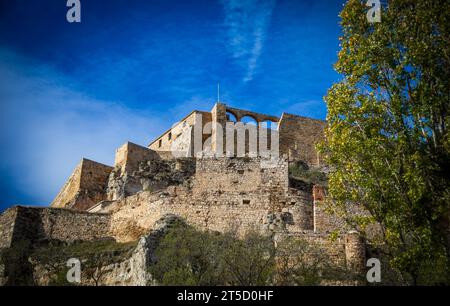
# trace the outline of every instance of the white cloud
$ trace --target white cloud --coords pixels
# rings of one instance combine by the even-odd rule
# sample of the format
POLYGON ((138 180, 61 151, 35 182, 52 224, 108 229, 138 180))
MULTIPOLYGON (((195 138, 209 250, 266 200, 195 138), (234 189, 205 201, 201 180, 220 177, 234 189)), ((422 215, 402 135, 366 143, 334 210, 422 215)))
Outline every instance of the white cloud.
POLYGON ((84 157, 111 165, 113 164, 115 149, 128 140, 145 146, 156 134, 164 123, 158 114, 135 112, 117 102, 99 100, 72 89, 75 82, 49 67, 19 56, 0 48, 0 129, 1 153, 0 169, 4 175, 10 177, 19 191, 30 196, 37 202, 32 204, 48 204, 58 191, 80 159, 84 157))
POLYGON ((252 80, 257 68, 259 58, 261 54, 266 37, 271 17, 276 4, 276 0, 222 0, 225 14, 225 25, 227 29, 228 41, 229 48, 234 58, 239 62, 245 66, 246 71, 243 81, 247 82, 252 80))

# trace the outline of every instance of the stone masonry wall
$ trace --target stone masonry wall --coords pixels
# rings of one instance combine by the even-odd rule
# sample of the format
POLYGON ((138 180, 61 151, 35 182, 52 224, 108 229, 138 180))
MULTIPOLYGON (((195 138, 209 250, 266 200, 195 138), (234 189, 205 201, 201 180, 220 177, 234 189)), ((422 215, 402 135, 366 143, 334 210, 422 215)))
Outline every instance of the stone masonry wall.
POLYGON ((9 234, 0 237, 0 245, 3 247, 11 247, 16 241, 26 240, 37 244, 54 240, 62 241, 93 240, 109 237, 110 216, 105 214, 95 214, 65 209, 15 206, 4 212, 0 217, 0 232, 9 234))
POLYGON ((155 151, 139 145, 129 142, 128 142, 123 145, 116 151, 115 160, 114 171, 120 171, 120 173, 130 173, 134 171, 138 170, 140 162, 145 160, 160 159, 159 155, 155 151))
POLYGON ((14 226, 17 214, 17 209, 11 208, 3 212, 0 216, 0 249, 5 248, 9 248, 11 243, 14 231, 14 226))
POLYGON ((83 159, 76 168, 71 176, 59 193, 50 205, 51 207, 58 208, 69 208, 77 210, 86 210, 101 201, 106 199, 106 187, 109 175, 113 168, 87 159, 83 159))
POLYGON ((191 137, 193 133, 194 126, 197 127, 196 133, 203 136, 204 139, 209 136, 207 134, 203 135, 203 128, 207 123, 211 122, 211 113, 195 110, 175 124, 168 130, 149 144, 148 148, 157 151, 175 151, 182 155, 178 157, 185 157, 192 156, 192 141, 191 137))
MULTIPOLYGON (((121 167, 117 166, 112 172, 109 178, 106 191, 108 200, 113 201, 135 194, 141 191, 155 191, 163 189, 171 185, 184 185, 189 184, 190 178, 195 171, 195 159, 191 158, 165 159, 159 159, 152 156, 147 156, 144 154, 134 160, 135 165, 126 172, 122 172, 121 167)), ((143 150, 154 152, 154 151, 142 147, 143 150)))
POLYGON ((243 157, 241 158, 207 158, 197 159, 195 182, 193 186, 194 193, 198 194, 205 191, 236 192, 240 192, 261 191, 261 189, 271 189, 278 188, 280 192, 286 192, 288 187, 288 166, 287 161, 280 159, 273 162, 260 158, 249 158, 243 157))
POLYGON ((81 173, 82 169, 83 159, 76 167, 71 175, 67 181, 53 201, 49 206, 57 208, 60 207, 64 207, 68 205, 77 195, 80 189, 81 173))
POLYGON ((315 148, 315 146, 319 141, 323 139, 323 133, 326 123, 323 121, 284 113, 279 122, 278 129, 280 140, 280 154, 287 154, 290 160, 302 160, 306 162, 310 165, 319 165, 319 157, 315 148))
POLYGON ((122 199, 108 206, 107 212, 112 212, 112 220, 111 227, 114 235, 117 239, 126 241, 135 239, 153 227, 154 222, 166 214, 175 214, 181 216, 189 223, 201 229, 213 230, 222 232, 235 229, 242 233, 251 228, 263 229, 272 231, 281 230, 296 232, 313 229, 312 212, 312 197, 305 192, 288 189, 287 161, 280 159, 274 168, 266 168, 264 162, 258 159, 238 158, 229 158, 207 159, 197 159, 196 170, 191 186, 172 186, 163 191, 153 192, 142 192, 122 199))
POLYGON ((339 235, 332 240, 329 235, 325 233, 304 232, 302 233, 277 233, 275 236, 275 241, 279 241, 288 237, 296 237, 304 240, 313 243, 323 251, 336 266, 347 269, 349 271, 358 272, 360 273, 365 270, 366 249, 364 241, 357 232, 351 232, 339 235))

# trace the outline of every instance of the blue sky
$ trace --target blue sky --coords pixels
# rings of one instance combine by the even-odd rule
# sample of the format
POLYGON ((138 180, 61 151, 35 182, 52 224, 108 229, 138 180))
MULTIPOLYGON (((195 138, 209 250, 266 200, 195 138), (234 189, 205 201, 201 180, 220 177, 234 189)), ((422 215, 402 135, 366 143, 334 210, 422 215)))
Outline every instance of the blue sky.
POLYGON ((81 23, 69 24, 66 20, 66 0, 0 0, 0 166, 0 210, 15 204, 48 205, 82 157, 113 165, 115 149, 127 140, 144 145, 193 109, 210 110, 216 99, 218 81, 221 87, 221 100, 232 106, 277 115, 286 112, 323 119, 327 113, 323 98, 330 86, 339 79, 332 66, 337 58, 340 31, 338 15, 344 1, 316 0, 182 0, 131 0, 81 0, 81 23))

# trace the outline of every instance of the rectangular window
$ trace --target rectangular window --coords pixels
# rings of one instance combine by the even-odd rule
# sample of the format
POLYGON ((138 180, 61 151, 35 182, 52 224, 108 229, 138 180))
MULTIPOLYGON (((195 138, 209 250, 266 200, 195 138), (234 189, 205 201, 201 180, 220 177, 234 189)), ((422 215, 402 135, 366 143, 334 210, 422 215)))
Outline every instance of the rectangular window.
POLYGON ((162 145, 162 139, 160 139, 158 143, 158 146, 161 147, 162 145))
POLYGON ((172 133, 170 131, 168 135, 168 140, 171 140, 172 137, 172 133))

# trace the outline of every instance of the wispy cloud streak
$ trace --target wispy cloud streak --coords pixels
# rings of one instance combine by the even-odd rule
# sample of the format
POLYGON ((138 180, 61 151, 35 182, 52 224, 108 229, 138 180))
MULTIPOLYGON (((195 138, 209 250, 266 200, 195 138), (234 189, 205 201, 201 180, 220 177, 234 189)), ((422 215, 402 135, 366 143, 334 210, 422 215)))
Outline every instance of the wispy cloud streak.
POLYGON ((252 80, 257 69, 258 64, 258 60, 262 52, 264 43, 272 14, 276 4, 276 0, 221 0, 225 14, 225 25, 227 32, 228 46, 233 56, 239 64, 243 65, 246 71, 243 81, 247 82, 252 80))

